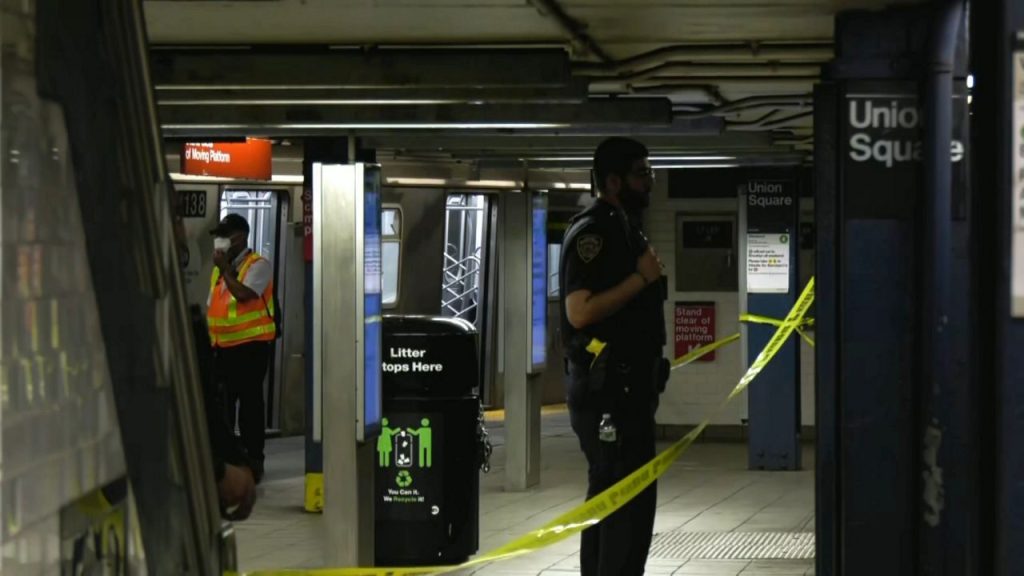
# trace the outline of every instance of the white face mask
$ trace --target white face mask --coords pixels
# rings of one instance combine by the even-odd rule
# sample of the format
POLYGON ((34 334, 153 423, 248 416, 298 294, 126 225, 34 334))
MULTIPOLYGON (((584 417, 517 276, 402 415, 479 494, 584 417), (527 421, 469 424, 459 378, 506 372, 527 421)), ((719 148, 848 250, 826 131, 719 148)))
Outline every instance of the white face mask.
POLYGON ((214 239, 214 245, 213 243, 214 250, 218 250, 224 252, 228 252, 231 247, 231 240, 228 238, 224 238, 218 237, 214 239))

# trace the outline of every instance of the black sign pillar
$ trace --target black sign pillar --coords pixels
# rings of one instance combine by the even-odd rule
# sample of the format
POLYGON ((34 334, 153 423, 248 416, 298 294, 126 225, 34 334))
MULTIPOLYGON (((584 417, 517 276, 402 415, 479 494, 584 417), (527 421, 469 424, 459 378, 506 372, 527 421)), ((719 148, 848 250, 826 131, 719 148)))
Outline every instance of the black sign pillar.
POLYGON ((977 540, 972 530, 972 467, 962 458, 972 447, 968 369, 968 301, 946 297, 967 285, 967 140, 966 63, 962 26, 940 27, 943 8, 933 5, 881 12, 850 12, 837 17, 837 58, 825 71, 826 81, 817 87, 815 97, 816 216, 818 233, 816 346, 818 438, 817 455, 817 575, 965 573, 977 540), (952 86, 943 94, 936 89, 934 47, 946 41, 957 50, 954 66, 944 72, 952 86), (940 193, 941 180, 924 171, 935 166, 934 147, 944 136, 949 156, 946 193, 940 193), (928 123, 936 96, 947 98, 952 94, 952 123, 928 123))
POLYGON ((974 303, 971 346, 978 405, 980 441, 970 460, 978 465, 978 490, 981 512, 976 531, 984 547, 973 573, 999 575, 1020 574, 1024 568, 1024 418, 1024 366, 1020 363, 1024 346, 1024 310, 1020 308, 1024 260, 1024 219, 1021 182, 1024 159, 1021 136, 1024 128, 1024 5, 1013 0, 990 0, 971 4, 971 63, 975 81, 972 123, 974 153, 973 185, 979 193, 971 197, 971 290, 967 299, 974 303))

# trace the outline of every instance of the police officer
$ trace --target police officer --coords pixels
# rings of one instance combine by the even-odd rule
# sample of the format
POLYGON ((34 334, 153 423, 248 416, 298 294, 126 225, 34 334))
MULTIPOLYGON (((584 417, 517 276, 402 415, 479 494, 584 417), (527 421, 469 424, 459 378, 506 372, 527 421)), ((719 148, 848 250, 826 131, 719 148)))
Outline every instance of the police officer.
MULTIPOLYGON (((603 141, 595 152, 593 170, 599 196, 593 205, 576 216, 566 231, 560 264, 561 326, 569 376, 567 398, 571 422, 588 463, 588 500, 655 457, 655 415, 659 396, 668 377, 668 364, 661 355, 665 344, 664 305, 666 292, 661 263, 639 227, 642 213, 648 206, 654 176, 645 146, 634 140, 616 137, 603 141)), ((629 576, 643 574, 653 531, 656 503, 656 488, 653 484, 625 506, 582 534, 581 558, 582 576, 629 576)))

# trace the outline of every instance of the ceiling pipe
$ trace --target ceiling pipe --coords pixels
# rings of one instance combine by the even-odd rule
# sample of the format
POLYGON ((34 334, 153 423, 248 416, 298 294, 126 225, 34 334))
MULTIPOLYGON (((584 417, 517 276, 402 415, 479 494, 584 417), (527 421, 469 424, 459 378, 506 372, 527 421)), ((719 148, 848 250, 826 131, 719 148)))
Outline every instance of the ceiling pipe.
POLYGON ((725 115, 732 113, 768 107, 774 108, 797 107, 809 106, 813 104, 813 94, 794 94, 788 95, 752 96, 743 98, 724 104, 700 111, 688 112, 678 111, 673 114, 675 118, 697 118, 715 115, 725 115))
POLYGON ((771 76, 757 75, 730 75, 708 76, 691 75, 675 76, 657 76, 650 78, 647 84, 638 83, 633 84, 634 88, 641 89, 646 87, 653 83, 668 84, 680 83, 689 84, 695 83, 704 84, 712 83, 716 84, 731 83, 757 83, 762 84, 766 83, 775 84, 781 82, 816 82, 821 78, 815 73, 814 75, 775 75, 771 76))
POLYGON ((780 77, 763 77, 759 78, 747 77, 692 78, 681 77, 661 80, 670 80, 654 84, 636 85, 631 86, 632 92, 639 94, 670 94, 676 90, 688 90, 698 86, 705 86, 710 82, 714 82, 742 87, 771 85, 772 88, 786 87, 793 88, 808 88, 819 79, 815 77, 800 78, 780 77))
POLYGON ((757 119, 751 120, 733 120, 727 122, 727 127, 740 126, 758 126, 780 114, 780 109, 776 108, 769 111, 757 119))
POLYGON ((586 25, 567 14, 557 0, 529 0, 529 2, 544 14, 554 19, 564 31, 570 35, 574 44, 581 47, 586 51, 605 63, 611 63, 615 60, 600 47, 594 39, 585 31, 586 25))
POLYGON ((575 74, 601 73, 619 75, 629 73, 637 69, 660 65, 676 60, 696 61, 749 60, 788 61, 828 61, 834 57, 833 43, 820 41, 807 43, 793 42, 763 43, 759 42, 739 43, 678 45, 663 47, 620 60, 600 63, 584 62, 573 64, 573 70, 575 74))
MULTIPOLYGON (((720 105, 727 102, 716 86, 708 84, 696 84, 672 90, 672 94, 677 97, 687 98, 691 100, 705 102, 715 106, 720 105)), ((627 97, 635 92, 629 85, 615 86, 614 80, 596 82, 590 86, 590 97, 627 97)), ((699 104, 685 104, 692 106, 699 104)))
POLYGON ((738 122, 733 121, 726 124, 727 129, 740 130, 751 130, 780 129, 785 128, 792 129, 796 127, 788 127, 787 124, 813 115, 813 111, 806 111, 780 118, 769 120, 762 119, 756 123, 738 122))
POLYGON ((577 73, 578 76, 599 80, 636 81, 646 80, 664 74, 675 76, 764 76, 769 77, 779 75, 802 76, 819 76, 821 64, 801 62, 733 63, 683 62, 672 61, 663 63, 650 67, 620 74, 604 73, 597 75, 577 73))

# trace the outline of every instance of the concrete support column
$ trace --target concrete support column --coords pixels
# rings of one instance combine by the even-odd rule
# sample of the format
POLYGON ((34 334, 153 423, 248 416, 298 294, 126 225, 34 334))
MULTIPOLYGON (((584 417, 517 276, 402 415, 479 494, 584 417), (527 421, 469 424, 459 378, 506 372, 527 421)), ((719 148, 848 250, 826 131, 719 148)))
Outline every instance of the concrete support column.
POLYGON ((507 193, 500 200, 501 219, 500 288, 503 293, 502 323, 504 336, 504 371, 506 474, 505 486, 508 491, 522 491, 540 483, 540 413, 541 403, 540 378, 527 376, 529 362, 528 335, 530 329, 529 286, 530 256, 529 232, 531 224, 531 206, 529 193, 507 193))
POLYGON ((372 566, 374 559, 374 502, 373 495, 374 445, 371 440, 360 444, 356 432, 357 413, 362 410, 354 384, 360 376, 356 366, 363 361, 355 342, 363 337, 362 327, 356 317, 363 294, 355 269, 360 265, 357 252, 357 196, 363 192, 358 184, 363 175, 351 166, 325 165, 313 169, 314 229, 314 328, 314 382, 318 381, 323 400, 322 414, 324 481, 323 492, 326 539, 325 560, 328 566, 372 566))

